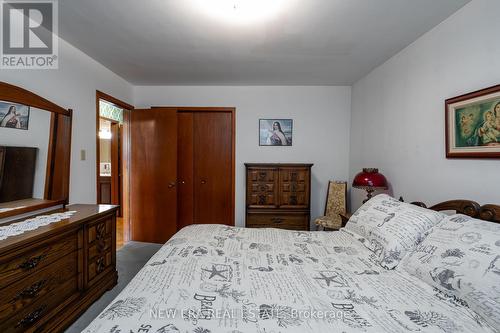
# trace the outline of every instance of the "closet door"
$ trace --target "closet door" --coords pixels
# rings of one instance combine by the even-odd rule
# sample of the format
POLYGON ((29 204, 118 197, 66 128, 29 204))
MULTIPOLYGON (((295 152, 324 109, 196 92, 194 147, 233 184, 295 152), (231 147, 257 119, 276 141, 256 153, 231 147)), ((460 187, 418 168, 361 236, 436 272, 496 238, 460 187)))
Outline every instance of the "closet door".
POLYGON ((176 109, 166 108, 153 108, 141 110, 132 110, 131 115, 130 131, 131 137, 130 176, 130 204, 131 240, 138 241, 164 243, 177 231, 177 195, 176 191, 177 169, 177 116, 176 109))
POLYGON ((232 141, 232 112, 193 112, 193 118, 194 122, 193 131, 194 153, 194 223, 205 224, 215 223, 233 225, 232 193, 232 156, 233 152, 232 141))
POLYGON ((178 200, 177 217, 178 222, 177 223, 179 230, 184 227, 194 223, 194 145, 193 138, 194 125, 193 112, 178 112, 177 121, 178 119, 178 154, 177 158, 178 168, 178 183, 177 196, 178 200))

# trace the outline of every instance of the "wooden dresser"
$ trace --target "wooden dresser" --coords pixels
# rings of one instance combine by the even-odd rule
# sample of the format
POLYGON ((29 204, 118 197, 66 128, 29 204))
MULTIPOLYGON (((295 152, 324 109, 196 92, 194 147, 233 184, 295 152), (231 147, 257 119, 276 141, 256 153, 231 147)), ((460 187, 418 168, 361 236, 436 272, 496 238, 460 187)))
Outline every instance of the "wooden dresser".
POLYGON ((311 168, 314 164, 268 164, 246 163, 246 227, 268 227, 298 230, 310 230, 310 194, 311 168))
MULTIPOLYGON (((64 209, 59 209, 44 214, 48 214, 68 210, 77 212, 71 217, 17 236, 10 237, 0 242, 0 332, 61 332, 106 291, 117 284, 116 257, 116 206, 102 205, 71 205, 64 209)), ((2 226, 21 221, 8 222, 2 226)))

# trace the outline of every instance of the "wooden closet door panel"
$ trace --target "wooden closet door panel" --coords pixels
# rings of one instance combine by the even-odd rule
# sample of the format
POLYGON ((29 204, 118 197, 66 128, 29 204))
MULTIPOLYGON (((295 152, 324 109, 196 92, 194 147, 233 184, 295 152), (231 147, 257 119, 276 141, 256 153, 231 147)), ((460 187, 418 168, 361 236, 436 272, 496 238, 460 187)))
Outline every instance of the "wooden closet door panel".
POLYGON ((138 110, 132 110, 130 127, 131 137, 130 209, 131 229, 131 239, 137 241, 164 243, 177 231, 177 196, 176 189, 177 167, 177 114, 175 109, 161 108, 138 110))
POLYGON ((193 120, 193 112, 179 112, 177 116, 178 124, 178 169, 178 187, 177 192, 178 204, 177 221, 178 229, 193 224, 194 218, 194 184, 193 171, 194 165, 193 120))
POLYGON ((195 206, 194 213, 194 223, 215 223, 233 225, 232 195, 232 114, 228 112, 194 112, 194 119, 194 202, 195 206))

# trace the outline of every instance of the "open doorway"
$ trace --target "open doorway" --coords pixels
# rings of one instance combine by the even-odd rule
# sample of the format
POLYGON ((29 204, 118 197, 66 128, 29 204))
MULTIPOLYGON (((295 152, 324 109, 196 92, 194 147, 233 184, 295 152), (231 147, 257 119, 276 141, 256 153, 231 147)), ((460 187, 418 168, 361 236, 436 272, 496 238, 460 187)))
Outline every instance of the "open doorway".
POLYGON ((104 93, 96 91, 96 156, 97 204, 111 204, 120 206, 117 216, 116 231, 116 248, 119 249, 130 239, 129 232, 130 229, 129 224, 128 209, 129 205, 128 198, 128 165, 129 139, 128 130, 129 113, 133 108, 132 106, 104 93))

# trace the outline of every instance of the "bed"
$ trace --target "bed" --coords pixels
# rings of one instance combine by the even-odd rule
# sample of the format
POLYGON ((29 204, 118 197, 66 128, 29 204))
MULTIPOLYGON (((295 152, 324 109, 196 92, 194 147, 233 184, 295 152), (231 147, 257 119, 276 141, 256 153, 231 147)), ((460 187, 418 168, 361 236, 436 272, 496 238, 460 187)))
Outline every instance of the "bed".
MULTIPOLYGON (((485 285, 470 292, 471 280, 460 268, 468 259, 469 252, 474 256, 485 255, 471 250, 487 239, 464 245, 461 249, 466 254, 454 253, 447 257, 438 253, 441 244, 453 242, 452 237, 440 234, 454 232, 455 226, 478 228, 493 237, 500 235, 500 225, 473 219, 469 223, 465 215, 454 215, 452 219, 426 212, 422 218, 399 207, 394 198, 377 196, 359 210, 344 229, 336 232, 309 232, 272 229, 254 229, 233 227, 222 225, 192 225, 181 230, 158 251, 119 295, 84 331, 88 333, 145 332, 192 332, 196 333, 227 332, 498 332, 500 284, 500 261, 486 264, 486 272, 480 277, 485 285), (416 220, 415 229, 419 231, 415 242, 411 241, 411 230, 395 230, 391 223, 399 218, 416 220), (373 230, 366 233, 370 223, 392 231, 399 238, 397 247, 394 239, 382 239, 373 230), (495 294, 486 300, 493 303, 485 307, 484 298, 476 302, 478 291, 484 292, 487 287, 495 294), (433 225, 422 232, 421 224, 433 225), (424 244, 429 239, 438 245, 424 244), (456 275, 449 274, 452 266, 456 275), (442 219, 434 224, 433 218, 442 219), (389 209, 381 212, 380 206, 389 209), (401 236, 404 244, 401 248, 401 236)), ((489 205, 483 210, 477 204, 463 201, 439 206, 440 209, 450 209, 495 221, 500 213, 500 207, 489 205)), ((488 259, 500 253, 500 237, 495 244, 494 237, 489 250, 488 259)), ((478 264, 473 271, 478 271, 482 264, 478 264)))

